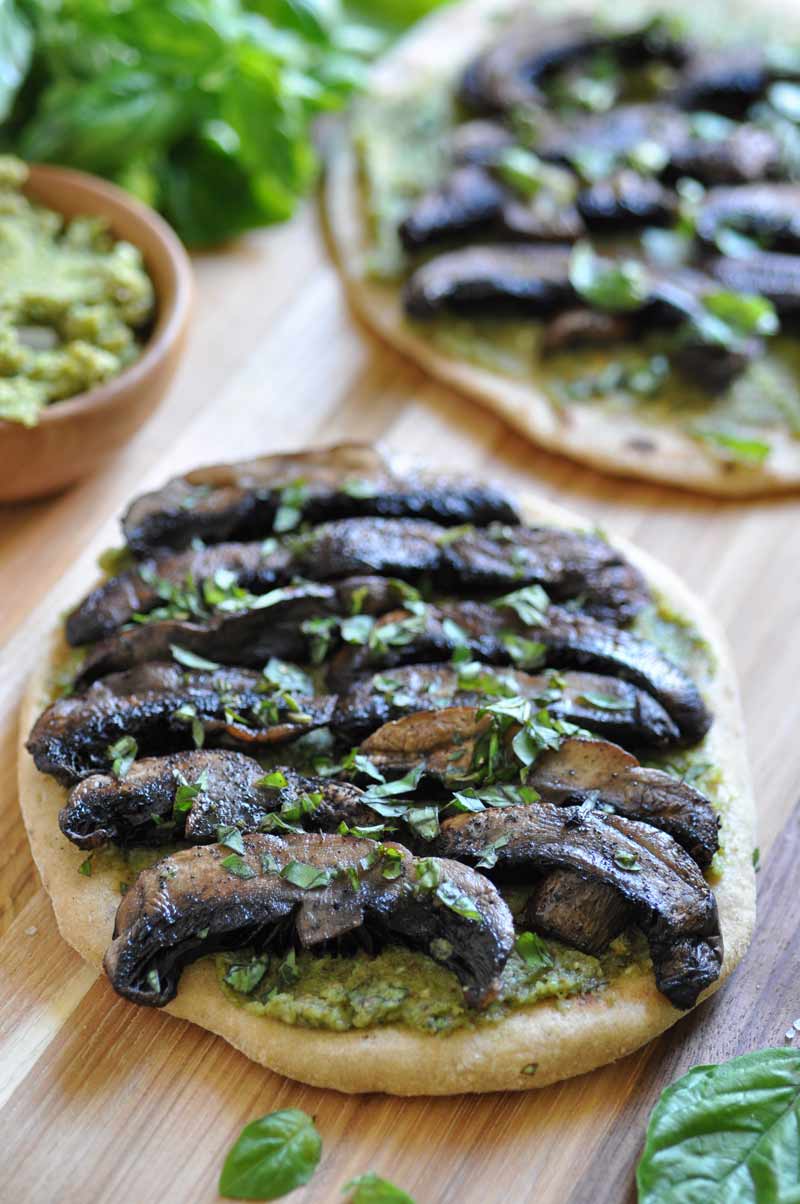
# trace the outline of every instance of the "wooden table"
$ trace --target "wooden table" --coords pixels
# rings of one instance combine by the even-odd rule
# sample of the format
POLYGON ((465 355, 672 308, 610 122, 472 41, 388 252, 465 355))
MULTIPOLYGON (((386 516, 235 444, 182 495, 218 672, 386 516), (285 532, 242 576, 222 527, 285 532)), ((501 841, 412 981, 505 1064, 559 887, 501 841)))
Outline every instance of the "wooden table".
POLYGON ((0 1198, 22 1203, 213 1201, 223 1155, 245 1122, 279 1107, 298 1106, 315 1115, 324 1141, 323 1163, 313 1183, 290 1198, 302 1204, 337 1200, 344 1181, 370 1168, 396 1181, 422 1204, 616 1202, 629 1198, 647 1113, 664 1083, 692 1064, 782 1040, 800 1007, 790 990, 800 979, 792 942, 800 914, 796 888, 797 824, 786 823, 800 790, 797 694, 800 677, 800 502, 796 497, 739 505, 607 478, 537 451, 480 407, 425 380, 419 372, 358 328, 344 306, 337 279, 326 255, 312 208, 287 225, 197 260, 198 299, 188 353, 170 395, 149 424, 106 471, 57 499, 0 511, 0 641, 6 642, 0 675, 0 934, 0 1198), (348 1097, 307 1088, 272 1075, 199 1028, 125 1004, 61 941, 33 866, 15 799, 15 714, 23 681, 38 651, 42 628, 82 592, 98 551, 117 540, 117 516, 129 496, 193 464, 345 437, 363 437, 452 466, 490 471, 513 485, 529 485, 640 542, 676 569, 713 607, 728 629, 741 676, 759 808, 762 855, 784 834, 760 877, 772 890, 761 911, 770 928, 722 995, 647 1049, 591 1076, 528 1094, 404 1101, 383 1097, 348 1097))

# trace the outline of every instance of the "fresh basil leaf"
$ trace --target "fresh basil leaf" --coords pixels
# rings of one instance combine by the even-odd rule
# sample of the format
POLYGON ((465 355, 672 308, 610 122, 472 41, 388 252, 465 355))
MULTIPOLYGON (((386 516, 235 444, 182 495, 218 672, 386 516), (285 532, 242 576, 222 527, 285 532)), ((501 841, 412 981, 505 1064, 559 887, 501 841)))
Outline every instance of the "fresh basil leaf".
POLYGON ((203 770, 194 783, 189 783, 180 771, 176 770, 174 775, 178 784, 173 803, 173 817, 177 818, 181 814, 189 810, 197 796, 207 787, 208 770, 203 770))
POLYGON ((523 931, 517 938, 515 945, 515 950, 525 963, 528 968, 536 970, 548 968, 553 965, 553 959, 544 941, 535 933, 528 931, 523 931))
POLYGON ((639 1204, 678 1204, 699 1199, 711 1204, 776 1204, 798 1200, 800 1190, 800 1049, 770 1048, 740 1056, 718 1065, 695 1067, 664 1091, 650 1117, 644 1151, 636 1172, 639 1204))
POLYGON ((329 885, 334 875, 334 871, 329 868, 322 868, 298 861, 292 860, 279 871, 281 877, 304 890, 318 889, 329 885))
POLYGON ((631 709, 631 705, 628 701, 597 692, 586 691, 579 696, 578 701, 585 703, 590 706, 599 709, 611 711, 623 711, 631 709))
POLYGON ((276 770, 266 774, 255 781, 254 786, 261 788, 267 787, 270 788, 285 788, 288 784, 286 776, 281 770, 276 770))
POLYGON ((444 880, 436 888, 436 897, 453 912, 466 919, 483 924, 483 918, 471 898, 463 892, 450 880, 444 880))
POLYGON ((545 590, 541 586, 533 584, 508 594, 495 600, 492 605, 496 607, 513 609, 524 623, 531 626, 541 626, 547 623, 547 612, 550 604, 550 600, 545 590))
POLYGON ((251 993, 263 978, 270 962, 267 956, 262 958, 254 958, 249 961, 230 965, 224 976, 224 982, 238 992, 245 994, 251 993))
POLYGON ((476 868, 492 868, 496 865, 498 858, 498 851, 509 843, 510 837, 507 835, 502 835, 495 840, 489 843, 480 850, 480 858, 476 863, 476 868))
POLYGON ((311 1117, 298 1109, 285 1109, 274 1112, 247 1125, 227 1155, 219 1180, 218 1192, 225 1198, 252 1200, 270 1200, 282 1197, 310 1180, 320 1160, 323 1143, 311 1117))
POLYGON ((346 1193, 351 1192, 347 1204, 415 1204, 414 1200, 406 1193, 387 1180, 379 1177, 373 1172, 367 1172, 348 1182, 342 1190, 346 1193))
POLYGON ((611 263, 598 259, 589 243, 581 242, 573 250, 570 265, 570 281, 575 291, 595 308, 610 312, 624 312, 640 308, 648 295, 649 277, 643 265, 636 260, 625 260, 611 263))
POLYGON ((738 333, 745 335, 771 336, 777 333, 780 325, 774 305, 766 298, 758 294, 747 294, 728 291, 720 291, 703 296, 703 303, 706 310, 730 326, 738 333))
POLYGON ((532 197, 541 189, 543 181, 544 165, 536 154, 521 147, 509 147, 500 151, 495 165, 497 173, 502 180, 516 191, 526 197, 532 197))
POLYGON ((511 632, 501 632, 500 637, 501 643, 508 653, 515 665, 523 669, 530 669, 539 668, 545 663, 547 655, 547 648, 545 644, 539 641, 530 640, 511 632))
POLYGON ((706 427, 697 429, 695 433, 700 438, 731 459, 756 466, 762 464, 769 456, 772 450, 771 444, 762 439, 737 434, 725 430, 706 427))
POLYGON ((256 873, 239 853, 232 853, 220 861, 220 865, 228 871, 232 875, 245 880, 257 877, 256 873))
POLYGON ((369 803, 389 797, 409 793, 416 788, 424 772, 424 766, 420 765, 415 767, 401 778, 368 787, 363 797, 363 801, 369 803))
POLYGON ((112 774, 117 778, 121 780, 126 777, 137 755, 138 747, 136 739, 129 735, 124 735, 115 742, 107 747, 106 754, 111 762, 112 774))
POLYGON ((261 673, 268 684, 282 691, 292 694, 309 695, 313 694, 314 689, 311 677, 297 666, 272 656, 261 673))
POLYGON ((200 670, 218 670, 221 666, 217 663, 209 660, 191 651, 174 644, 170 644, 170 651, 173 659, 188 668, 200 670))
POLYGON ((242 833, 236 826, 225 825, 217 828, 217 842, 237 853, 244 855, 244 847, 242 833))

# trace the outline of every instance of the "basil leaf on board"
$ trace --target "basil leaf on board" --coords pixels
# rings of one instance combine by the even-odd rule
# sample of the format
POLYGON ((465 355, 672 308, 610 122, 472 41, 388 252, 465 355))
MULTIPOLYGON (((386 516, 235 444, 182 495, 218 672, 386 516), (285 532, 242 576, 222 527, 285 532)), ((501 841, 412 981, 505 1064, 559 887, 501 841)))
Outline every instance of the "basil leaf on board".
POLYGON ((322 1141, 311 1117, 299 1109, 283 1109, 267 1115, 245 1126, 236 1142, 227 1155, 220 1177, 218 1189, 221 1196, 233 1199, 256 1200, 272 1200, 283 1196, 309 1181, 316 1170, 321 1155, 322 1141))
POLYGON ((348 1198, 347 1204, 415 1204, 413 1198, 390 1182, 378 1176, 373 1172, 367 1172, 348 1182, 342 1191, 352 1193, 348 1198))
POLYGON ((800 1199, 800 1049, 772 1048, 749 1053, 718 1065, 695 1067, 664 1091, 651 1116, 644 1151, 636 1172, 640 1204, 734 1204, 789 1204, 800 1199))

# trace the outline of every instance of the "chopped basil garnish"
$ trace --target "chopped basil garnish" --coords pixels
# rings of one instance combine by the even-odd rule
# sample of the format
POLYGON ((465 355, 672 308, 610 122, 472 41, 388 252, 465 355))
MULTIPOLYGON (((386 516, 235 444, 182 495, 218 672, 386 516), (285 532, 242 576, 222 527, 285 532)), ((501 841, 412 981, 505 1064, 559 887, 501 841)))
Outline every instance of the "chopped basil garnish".
POLYGON ((302 510, 309 497, 309 491, 304 481, 301 479, 288 485, 282 489, 273 525, 275 531, 280 534, 290 531, 297 527, 302 517, 302 510))
POLYGON ((217 663, 207 659, 189 650, 174 644, 170 644, 170 651, 174 660, 188 668, 193 669, 210 671, 219 669, 221 666, 217 663))
POLYGON ((579 696, 578 701, 599 709, 613 711, 631 710, 631 705, 627 700, 615 698, 614 696, 603 694, 596 692, 586 691, 579 696))
POLYGON ((378 496, 380 491, 377 485, 369 480, 356 478, 349 478, 343 482, 342 489, 349 496, 355 499, 368 499, 378 496))
POLYGON ((175 770, 174 775, 178 783, 173 805, 173 817, 175 818, 190 809, 195 799, 207 786, 207 770, 203 770, 195 782, 190 784, 179 770, 175 770))
POLYGON ((111 767, 113 775, 120 780, 126 777, 137 755, 138 747, 136 739, 129 735, 124 735, 106 748, 106 755, 111 761, 111 767))
POLYGON ((287 1194, 310 1180, 320 1160, 322 1141, 311 1117, 297 1109, 282 1109, 246 1125, 225 1159, 218 1186, 220 1195, 227 1198, 250 1200, 272 1200, 287 1194))
POLYGON ((437 861, 431 858, 422 858, 417 861, 415 869, 416 884, 419 888, 432 890, 438 886, 441 880, 441 873, 439 865, 437 861))
POLYGON ((401 778, 391 781, 369 786, 363 797, 363 801, 369 803, 389 797, 409 793, 416 788, 424 772, 424 766, 420 765, 415 767, 401 778))
POLYGON ((279 871, 281 877, 304 890, 317 889, 329 885, 335 875, 335 871, 328 867, 321 868, 310 864, 292 860, 279 871))
POLYGON ((498 858, 498 851, 509 843, 510 837, 507 835, 502 835, 495 840, 489 843, 480 850, 480 858, 476 863, 476 868, 492 868, 496 865, 498 858))
POLYGON ((236 826, 221 826, 217 828, 217 842, 239 854, 244 854, 244 847, 242 833, 236 826))
POLYGON ((266 774, 255 781, 254 785, 258 787, 284 788, 289 784, 284 773, 280 770, 276 770, 266 774))
POLYGON ((221 860, 220 865, 233 875, 242 879, 250 879, 256 877, 256 873, 239 853, 233 853, 221 860))
POLYGON ((537 970, 547 968, 553 965, 553 959, 544 941, 536 934, 529 931, 521 932, 515 943, 515 949, 528 968, 537 970))
POLYGON ((196 708, 191 704, 185 703, 172 714, 172 719, 190 724, 193 743, 198 749, 203 747, 205 736, 203 725, 197 714, 196 708))
POLYGON ((267 956, 262 958, 254 958, 247 962, 231 964, 224 976, 224 982, 238 992, 245 994, 251 993, 263 978, 270 962, 267 956))
POLYGON ((522 669, 530 669, 539 668, 545 663, 547 651, 546 645, 539 641, 530 640, 511 632, 503 632, 500 636, 501 643, 508 653, 516 666, 522 669))
POLYGON ((92 865, 93 853, 90 853, 78 867, 78 871, 81 875, 88 876, 92 876, 93 869, 92 865))
POLYGON ((610 312, 623 312, 640 308, 647 297, 649 285, 648 274, 643 265, 635 260, 624 260, 615 262, 601 261, 596 255, 590 244, 581 241, 573 250, 570 265, 570 280, 574 289, 595 308, 610 312))
POLYGON ((437 898, 449 909, 463 918, 483 924, 483 917, 476 907, 472 899, 458 888, 452 881, 446 880, 437 885, 435 893, 437 898))
POLYGON ((545 590, 540 586, 534 584, 512 592, 495 600, 492 605, 499 608, 511 608, 525 624, 532 626, 540 626, 546 624, 550 600, 545 590))
POLYGON ((621 868, 633 872, 640 872, 642 867, 636 854, 626 850, 617 850, 614 855, 614 862, 621 868))

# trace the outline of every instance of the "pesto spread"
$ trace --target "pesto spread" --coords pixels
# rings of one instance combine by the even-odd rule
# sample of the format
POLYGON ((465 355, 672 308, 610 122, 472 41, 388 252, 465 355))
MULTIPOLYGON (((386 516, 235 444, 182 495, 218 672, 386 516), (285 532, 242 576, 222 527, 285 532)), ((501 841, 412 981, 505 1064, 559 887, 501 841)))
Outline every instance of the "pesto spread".
POLYGON ((20 160, 0 156, 0 418, 35 426, 45 405, 76 395, 117 375, 140 354, 140 338, 154 312, 154 290, 137 248, 112 237, 103 218, 79 216, 66 223, 60 214, 30 202, 22 193, 28 170, 20 160))

